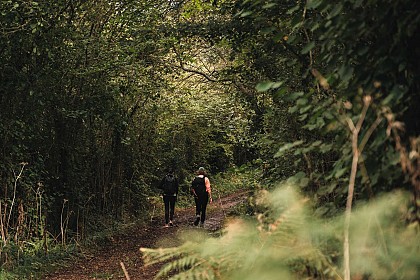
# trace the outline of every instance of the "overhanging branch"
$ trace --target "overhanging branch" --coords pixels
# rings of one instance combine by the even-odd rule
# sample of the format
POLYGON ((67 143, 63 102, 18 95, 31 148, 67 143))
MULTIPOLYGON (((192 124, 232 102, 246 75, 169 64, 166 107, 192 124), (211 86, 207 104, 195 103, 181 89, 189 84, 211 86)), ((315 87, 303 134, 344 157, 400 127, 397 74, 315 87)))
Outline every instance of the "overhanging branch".
POLYGON ((182 59, 180 55, 174 47, 173 48, 175 54, 176 54, 179 64, 179 68, 186 72, 195 74, 203 77, 207 80, 211 82, 216 82, 221 83, 232 82, 232 80, 226 79, 215 79, 208 74, 201 71, 195 69, 191 69, 187 67, 183 64, 182 59))

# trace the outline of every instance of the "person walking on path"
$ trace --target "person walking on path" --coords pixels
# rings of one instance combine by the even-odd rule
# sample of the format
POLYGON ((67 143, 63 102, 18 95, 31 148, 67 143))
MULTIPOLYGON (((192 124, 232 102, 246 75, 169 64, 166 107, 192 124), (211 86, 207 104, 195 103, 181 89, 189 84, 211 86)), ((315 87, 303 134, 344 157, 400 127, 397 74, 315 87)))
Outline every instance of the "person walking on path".
POLYGON ((174 226, 173 221, 175 208, 175 204, 177 199, 178 193, 178 189, 179 185, 178 180, 174 174, 174 171, 171 169, 165 176, 160 183, 159 187, 163 192, 163 198, 165 209, 165 227, 174 226))
POLYGON ((200 226, 204 226, 204 224, 206 217, 206 209, 208 202, 212 203, 212 198, 210 181, 206 175, 204 167, 200 167, 197 172, 198 174, 192 182, 191 187, 191 192, 194 197, 196 208, 196 217, 194 223, 196 227, 200 222, 200 226))

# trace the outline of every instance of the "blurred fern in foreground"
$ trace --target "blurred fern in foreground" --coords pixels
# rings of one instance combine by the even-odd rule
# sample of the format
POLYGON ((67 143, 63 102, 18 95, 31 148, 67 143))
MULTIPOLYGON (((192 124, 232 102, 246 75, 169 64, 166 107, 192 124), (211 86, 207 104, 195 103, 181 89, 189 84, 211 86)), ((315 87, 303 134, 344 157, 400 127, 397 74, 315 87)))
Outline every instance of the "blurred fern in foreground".
MULTIPOLYGON (((218 238, 209 238, 204 233, 193 231, 185 233, 183 237, 186 241, 182 246, 174 248, 163 248, 155 249, 141 248, 145 262, 149 265, 157 263, 164 264, 156 278, 171 276, 170 279, 268 279, 342 279, 341 259, 342 249, 343 221, 342 217, 327 221, 315 218, 306 207, 308 200, 297 195, 293 186, 284 186, 272 192, 262 191, 255 200, 260 212, 251 219, 237 219, 228 224, 222 237, 218 238)), ((353 213, 350 238, 351 244, 351 265, 353 277, 371 279, 417 279, 420 275, 419 240, 418 225, 404 225, 405 199, 403 193, 395 193, 360 208, 353 213)))

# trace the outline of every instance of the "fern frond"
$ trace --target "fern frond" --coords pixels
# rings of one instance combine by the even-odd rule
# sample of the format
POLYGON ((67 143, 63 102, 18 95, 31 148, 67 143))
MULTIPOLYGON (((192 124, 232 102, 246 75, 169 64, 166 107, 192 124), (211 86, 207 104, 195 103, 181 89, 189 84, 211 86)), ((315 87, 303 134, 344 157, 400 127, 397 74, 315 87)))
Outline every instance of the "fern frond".
POLYGON ((206 267, 198 267, 198 268, 185 271, 182 272, 169 278, 171 280, 183 280, 187 279, 206 280, 212 280, 217 279, 217 278, 213 270, 211 268, 210 270, 206 267))
MULTIPOLYGON (((340 269, 342 251, 342 218, 321 220, 309 215, 306 209, 306 200, 300 198, 286 187, 269 194, 259 200, 268 204, 267 208, 272 208, 257 216, 256 220, 246 219, 237 219, 230 222, 225 229, 222 236, 217 238, 189 235, 185 244, 179 247, 166 249, 141 249, 149 263, 166 262, 157 276, 161 278, 169 277, 174 280, 187 279, 209 280, 218 279, 241 280, 268 279, 310 279, 314 278, 342 280, 340 269)), ((398 208, 400 198, 394 194, 391 201, 388 197, 374 205, 370 204, 366 209, 360 208, 352 213, 352 265, 355 271, 372 275, 373 279, 386 279, 390 275, 396 279, 418 279, 419 255, 420 247, 418 226, 405 228, 395 222, 398 217, 398 208)))
POLYGON ((196 254, 191 254, 175 260, 173 260, 165 265, 164 266, 157 275, 156 278, 167 276, 172 272, 174 271, 179 272, 188 270, 203 263, 203 259, 201 258, 196 254))
POLYGON ((194 249, 192 248, 191 247, 192 243, 188 242, 183 245, 178 247, 166 248, 151 249, 149 248, 140 248, 141 253, 142 252, 145 265, 152 265, 154 264, 163 262, 180 257, 185 254, 191 253, 190 252, 194 249))

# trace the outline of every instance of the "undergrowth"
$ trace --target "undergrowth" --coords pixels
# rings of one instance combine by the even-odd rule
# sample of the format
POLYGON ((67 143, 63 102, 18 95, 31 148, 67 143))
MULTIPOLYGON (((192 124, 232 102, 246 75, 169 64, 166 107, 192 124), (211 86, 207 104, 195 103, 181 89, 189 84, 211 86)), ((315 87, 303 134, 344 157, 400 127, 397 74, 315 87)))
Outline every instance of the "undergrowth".
MULTIPOLYGON (((308 199, 297 194, 296 187, 292 185, 286 185, 271 192, 265 191, 259 192, 255 200, 259 212, 253 217, 235 219, 228 224, 221 237, 217 238, 188 233, 184 234, 185 243, 177 248, 141 249, 146 264, 164 263, 155 279, 220 279, 239 280, 264 279, 343 279, 342 251, 344 224, 342 216, 326 220, 317 217, 310 208, 308 199)), ((401 207, 407 200, 407 195, 401 192, 395 192, 364 205, 359 205, 352 215, 351 232, 351 270, 354 279, 418 279, 420 263, 419 254, 420 250, 418 225, 414 224, 407 226, 404 219, 407 210, 401 207)))

